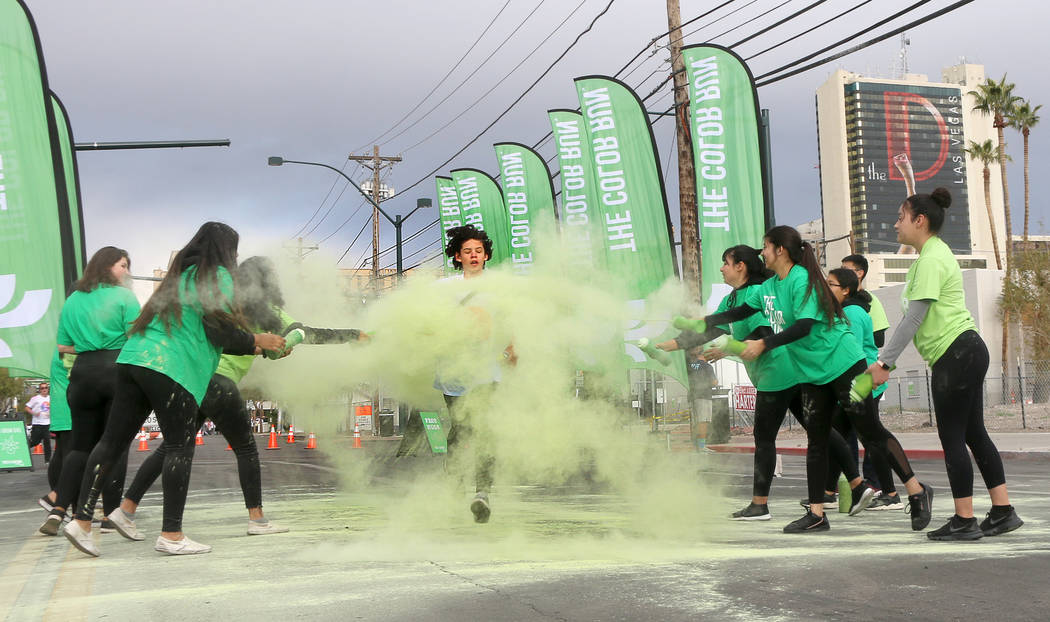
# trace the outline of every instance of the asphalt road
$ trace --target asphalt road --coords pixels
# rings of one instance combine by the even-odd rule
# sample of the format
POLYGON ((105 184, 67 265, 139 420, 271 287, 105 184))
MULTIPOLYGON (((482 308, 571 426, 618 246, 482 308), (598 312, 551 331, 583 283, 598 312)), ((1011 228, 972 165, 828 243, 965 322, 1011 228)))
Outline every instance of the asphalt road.
MULTIPOLYGON (((34 502, 47 485, 44 471, 0 473, 0 620, 214 620, 218 619, 485 620, 693 620, 710 618, 752 620, 843 619, 865 620, 1046 619, 1050 601, 1046 588, 1050 557, 1050 461, 1017 459, 1006 461, 1012 499, 1027 524, 1015 533, 971 543, 934 543, 910 529, 905 512, 865 512, 859 517, 831 514, 832 531, 821 535, 785 536, 780 529, 802 513, 796 502, 805 492, 803 458, 785 457, 785 476, 775 482, 769 523, 736 523, 724 517, 745 504, 750 494, 751 456, 676 454, 674 482, 632 492, 582 483, 553 487, 496 482, 491 523, 474 525, 467 509, 470 493, 450 482, 439 460, 424 458, 389 461, 389 443, 367 443, 364 450, 328 446, 329 453, 305 451, 302 444, 262 453, 265 508, 272 520, 292 527, 289 533, 249 538, 233 457, 218 436, 198 450, 184 526, 189 536, 215 546, 210 555, 167 557, 151 550, 160 525, 160 486, 145 498, 137 519, 147 541, 130 542, 114 534, 99 534, 102 558, 86 558, 64 540, 35 534, 45 514, 34 502)), ((915 470, 936 488, 933 528, 952 514, 943 464, 916 460, 915 470)), ((987 511, 987 498, 977 497, 978 512, 987 511)), ((132 472, 145 454, 131 453, 132 472)))

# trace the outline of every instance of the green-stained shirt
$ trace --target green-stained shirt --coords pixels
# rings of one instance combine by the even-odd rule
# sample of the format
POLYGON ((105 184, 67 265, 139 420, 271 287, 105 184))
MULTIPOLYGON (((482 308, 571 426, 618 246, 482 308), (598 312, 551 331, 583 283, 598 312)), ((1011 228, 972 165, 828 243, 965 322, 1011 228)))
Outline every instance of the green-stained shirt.
POLYGON ((818 301, 818 293, 814 290, 807 294, 808 276, 806 269, 799 265, 794 265, 784 279, 775 276, 765 281, 757 291, 749 294, 746 304, 762 311, 768 319, 774 333, 778 333, 802 319, 812 319, 816 321, 807 335, 784 346, 795 365, 802 382, 820 385, 827 384, 844 373, 853 365, 864 358, 860 348, 850 333, 847 322, 838 317, 829 328, 826 316, 818 301))
MULTIPOLYGON (((798 373, 786 350, 782 348, 775 348, 765 352, 753 361, 743 361, 747 373, 757 390, 766 392, 779 391, 795 386, 800 382, 798 373)), ((729 332, 734 340, 743 341, 759 327, 769 327, 769 322, 763 313, 756 313, 743 320, 718 327, 729 332)), ((749 291, 761 289, 761 284, 752 284, 736 290, 723 298, 718 307, 717 314, 747 301, 749 291)))
POLYGON ((890 325, 883 306, 877 297, 869 291, 871 298, 870 308, 868 312, 871 322, 873 332, 888 329, 890 325))
MULTIPOLYGON (((223 354, 220 359, 215 373, 228 378, 235 383, 239 383, 248 372, 256 359, 256 355, 237 355, 223 354)), ((284 310, 277 307, 272 307, 279 317, 281 322, 281 328, 280 333, 283 334, 291 324, 295 323, 295 320, 288 315, 284 310)), ((254 332, 261 332, 257 330, 254 332)))
MULTIPOLYGON (((172 317, 169 333, 160 317, 154 317, 143 332, 130 335, 116 362, 149 368, 167 376, 186 389, 194 398, 199 406, 204 396, 209 382, 216 369, 221 352, 219 347, 209 341, 204 330, 203 321, 204 311, 198 295, 196 266, 192 266, 181 276, 178 291, 181 308, 181 322, 172 317)), ((217 269, 216 277, 223 300, 215 301, 214 306, 229 309, 233 296, 233 281, 228 271, 220 265, 217 269)))
POLYGON ((932 366, 961 334, 968 330, 976 330, 975 322, 966 306, 961 270, 956 259, 947 245, 939 237, 935 236, 928 239, 907 274, 907 281, 902 296, 902 305, 906 314, 908 302, 914 300, 931 300, 931 305, 913 340, 917 350, 925 361, 932 366))
POLYGON ((139 313, 140 306, 134 294, 128 288, 106 284, 101 284, 90 292, 75 291, 67 299, 62 309, 58 327, 57 340, 58 345, 74 346, 78 353, 103 350, 120 350, 127 340, 127 331, 139 313))
MULTIPOLYGON (((878 359, 878 349, 875 345, 871 317, 860 305, 847 305, 843 309, 849 323, 850 331, 860 346, 866 362, 870 366, 878 359)), ((872 397, 877 397, 885 391, 888 383, 884 383, 873 390, 872 397)))
POLYGON ((69 382, 69 373, 76 355, 71 354, 61 355, 56 348, 50 366, 49 376, 51 401, 50 406, 50 415, 51 419, 50 430, 56 432, 67 431, 71 430, 71 414, 66 395, 69 382))

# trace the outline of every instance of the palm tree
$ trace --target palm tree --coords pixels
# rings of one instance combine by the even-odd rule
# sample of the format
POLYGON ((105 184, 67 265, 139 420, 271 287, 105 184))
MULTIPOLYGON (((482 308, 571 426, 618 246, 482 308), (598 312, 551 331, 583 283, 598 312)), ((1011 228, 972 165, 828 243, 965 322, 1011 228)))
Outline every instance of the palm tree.
POLYGON ((1023 137, 1024 171, 1024 196, 1025 206, 1023 236, 1023 242, 1028 243, 1030 203, 1029 167, 1029 136, 1031 128, 1041 120, 1037 114, 1042 105, 1031 106, 1030 102, 1025 100, 1014 107, 1009 116, 1010 125, 1021 132, 1023 137))
POLYGON ((1007 118, 1016 104, 1021 98, 1012 94, 1015 84, 1007 83, 1005 74, 999 83, 989 78, 968 94, 975 97, 974 110, 993 117, 993 126, 997 131, 998 136, 999 158, 1004 200, 1004 212, 1007 238, 1005 242, 1006 260, 1006 268, 1009 272, 1012 250, 1012 226, 1006 168, 1004 129, 1007 125, 1007 118))
POLYGON ((991 138, 980 143, 971 140, 965 152, 971 159, 981 162, 983 166, 984 196, 991 232, 993 247, 997 268, 1002 271, 1002 266, 994 217, 991 206, 990 181, 990 165, 1000 159, 1000 147, 993 145, 991 138))

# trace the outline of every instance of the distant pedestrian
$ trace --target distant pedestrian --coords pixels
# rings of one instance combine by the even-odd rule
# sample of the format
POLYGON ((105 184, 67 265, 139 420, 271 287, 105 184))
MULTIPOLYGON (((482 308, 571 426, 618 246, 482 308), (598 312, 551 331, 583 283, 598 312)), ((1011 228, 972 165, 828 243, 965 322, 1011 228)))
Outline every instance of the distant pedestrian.
POLYGON ((33 447, 42 442, 46 464, 51 460, 50 423, 50 386, 46 383, 41 383, 38 387, 38 393, 31 398, 25 406, 25 411, 32 415, 31 429, 29 445, 33 447))

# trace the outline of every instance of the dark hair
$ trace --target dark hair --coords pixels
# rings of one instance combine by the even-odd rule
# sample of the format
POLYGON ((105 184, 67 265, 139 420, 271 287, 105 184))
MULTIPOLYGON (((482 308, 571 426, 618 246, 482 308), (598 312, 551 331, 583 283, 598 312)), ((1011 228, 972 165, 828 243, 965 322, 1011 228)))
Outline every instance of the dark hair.
POLYGON ((452 228, 447 231, 448 242, 445 248, 445 253, 452 261, 454 268, 458 269, 462 269, 462 263, 455 259, 455 255, 459 253, 464 243, 470 240, 477 240, 481 242, 488 258, 492 258, 493 243, 484 230, 476 228, 472 225, 466 225, 452 228))
POLYGON ((809 242, 802 241, 800 234, 794 228, 786 226, 776 226, 765 234, 764 239, 776 247, 783 247, 787 252, 790 260, 806 269, 808 276, 808 284, 805 296, 807 299, 815 290, 818 303, 825 313, 829 327, 833 325, 836 318, 845 318, 840 304, 832 294, 814 254, 812 247, 809 242))
POLYGON ((722 260, 725 261, 730 258, 736 263, 744 263, 747 273, 747 279, 745 283, 742 287, 745 287, 756 284, 760 284, 773 275, 772 271, 767 268, 761 257, 759 250, 746 245, 738 245, 726 249, 722 255, 722 260))
POLYGON ((234 274, 237 306, 253 329, 260 329, 267 332, 278 333, 283 327, 280 317, 274 310, 274 306, 283 307, 284 301, 273 263, 266 257, 254 256, 243 261, 234 274))
POLYGON ((867 259, 863 255, 857 254, 852 254, 843 258, 840 262, 844 263, 849 262, 860 268, 864 273, 864 277, 860 277, 861 280, 868 274, 869 266, 867 259))
POLYGON ((829 271, 829 276, 833 276, 837 278, 840 286, 846 291, 847 297, 851 297, 857 294, 859 286, 859 280, 857 276, 852 270, 845 268, 836 268, 829 271))
POLYGON ((117 286, 125 285, 114 277, 111 268, 122 259, 127 259, 129 268, 131 263, 127 251, 113 246, 105 246, 96 251, 88 262, 80 279, 73 284, 74 290, 86 293, 93 291, 101 284, 105 284, 117 286))
POLYGON ((240 326, 241 322, 237 321, 225 308, 230 302, 220 290, 217 272, 219 267, 223 267, 232 274, 236 267, 236 259, 239 236, 236 231, 226 224, 217 222, 206 222, 198 230, 190 241, 174 257, 167 273, 156 290, 144 306, 128 334, 142 333, 154 317, 159 317, 169 333, 172 319, 181 322, 180 285, 183 273, 193 268, 198 300, 204 312, 204 316, 240 326))
POLYGON ((911 220, 915 220, 916 216, 923 215, 928 219, 930 233, 935 234, 939 232, 944 222, 944 211, 951 205, 952 199, 950 191, 942 187, 938 187, 931 194, 916 194, 909 197, 905 200, 903 205, 911 214, 911 220))

